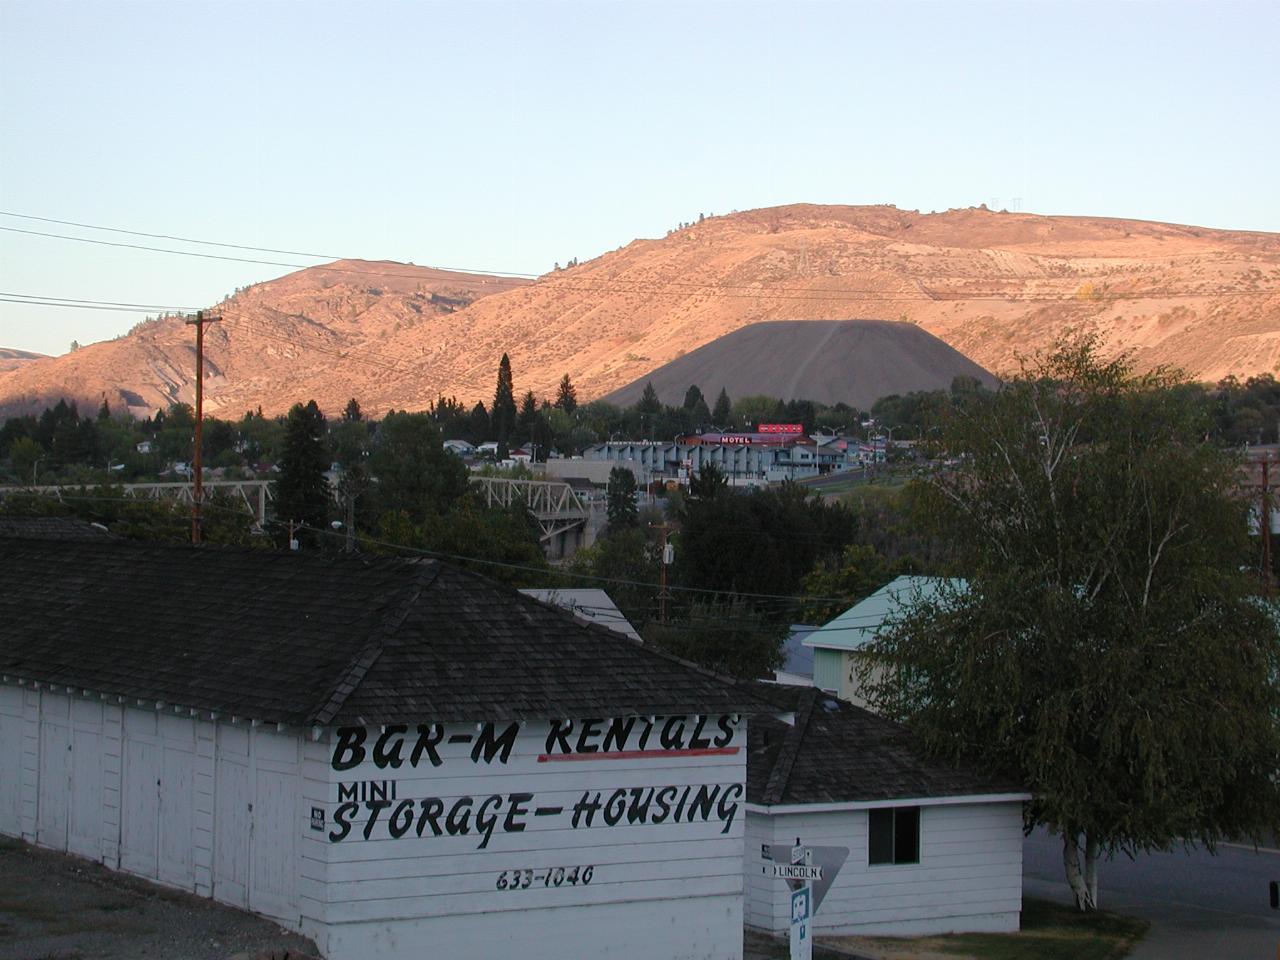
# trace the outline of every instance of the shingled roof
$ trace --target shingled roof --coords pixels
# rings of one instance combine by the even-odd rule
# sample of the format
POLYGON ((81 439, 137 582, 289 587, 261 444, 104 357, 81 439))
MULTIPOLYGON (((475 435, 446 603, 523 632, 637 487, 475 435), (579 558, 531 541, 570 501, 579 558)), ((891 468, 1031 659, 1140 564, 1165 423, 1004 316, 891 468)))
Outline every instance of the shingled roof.
POLYGON ((1024 795, 1025 789, 1012 780, 987 771, 926 760, 912 744, 907 728, 814 688, 754 683, 746 685, 750 694, 794 715, 793 725, 772 716, 753 717, 748 729, 747 798, 752 803, 768 806, 822 803, 846 803, 970 796, 1024 795))
POLYGON ((292 553, 212 547, 192 548, 128 542, 66 542, 0 538, 0 676, 268 721, 310 725, 438 721, 512 720, 678 713, 751 713, 766 708, 733 683, 531 599, 473 573, 434 561, 292 553))

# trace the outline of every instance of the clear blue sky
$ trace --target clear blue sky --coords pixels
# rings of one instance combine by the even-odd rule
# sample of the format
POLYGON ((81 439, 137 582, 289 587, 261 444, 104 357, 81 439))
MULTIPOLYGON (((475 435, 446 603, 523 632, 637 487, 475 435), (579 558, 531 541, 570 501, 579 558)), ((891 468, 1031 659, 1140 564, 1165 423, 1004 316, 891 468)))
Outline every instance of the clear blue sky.
MULTIPOLYGON (((129 2, 0 0, 0 210, 237 243, 467 268, 541 272, 574 256, 585 259, 705 213, 796 202, 885 203, 926 211, 989 202, 1039 213, 1120 216, 1259 230, 1280 231, 1280 2, 621 3, 597 2, 129 2)), ((0 292, 203 307, 242 286, 289 270, 91 246, 0 231, 0 292)), ((140 316, 0 303, 0 345, 53 353, 121 333, 140 316)), ((0 217, 0 225, 129 242, 125 237, 0 217)))

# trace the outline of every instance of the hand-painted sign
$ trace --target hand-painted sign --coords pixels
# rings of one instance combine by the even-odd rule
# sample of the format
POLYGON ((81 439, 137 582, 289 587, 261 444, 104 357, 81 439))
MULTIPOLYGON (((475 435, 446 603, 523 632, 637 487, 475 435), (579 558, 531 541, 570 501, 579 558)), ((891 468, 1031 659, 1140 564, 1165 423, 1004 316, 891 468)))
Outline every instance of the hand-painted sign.
POLYGON ((331 755, 331 770, 351 777, 338 778, 329 839, 331 843, 469 836, 480 850, 488 849, 496 834, 518 834, 532 828, 579 830, 602 827, 716 823, 722 835, 731 831, 745 793, 743 782, 679 782, 668 765, 680 763, 679 771, 697 771, 686 760, 724 758, 741 768, 737 717, 725 716, 552 720, 535 732, 516 722, 498 725, 397 724, 381 728, 347 727, 337 729, 331 755), (537 778, 552 789, 512 781, 567 762, 575 769, 599 760, 626 774, 617 784, 587 773, 537 778), (460 765, 492 771, 481 784, 475 774, 451 769, 460 765), (450 795, 443 788, 454 785, 501 787, 488 790, 466 789, 450 795), (654 777, 636 776, 636 763, 655 766, 654 777), (537 749, 537 753, 517 751, 518 743, 537 749), (373 771, 380 777, 362 778, 373 771))

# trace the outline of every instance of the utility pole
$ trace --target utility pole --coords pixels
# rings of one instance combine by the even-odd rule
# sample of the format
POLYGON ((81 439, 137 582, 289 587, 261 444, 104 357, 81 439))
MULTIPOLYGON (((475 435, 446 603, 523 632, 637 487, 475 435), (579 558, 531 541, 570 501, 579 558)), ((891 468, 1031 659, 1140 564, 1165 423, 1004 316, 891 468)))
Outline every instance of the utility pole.
POLYGON ((671 527, 666 522, 659 524, 650 525, 659 532, 660 542, 660 555, 658 609, 658 619, 660 623, 666 623, 667 617, 667 603, 671 599, 667 584, 668 568, 673 559, 674 549, 668 542, 668 535, 671 527))
POLYGON ((1273 568, 1271 536, 1271 506, 1269 473, 1270 459, 1264 456, 1261 462, 1262 473, 1260 530, 1262 542, 1262 557, 1264 593, 1271 596, 1273 584, 1273 568))
POLYGON ((193 545, 199 545, 202 541, 202 503, 203 493, 202 474, 203 364, 203 349, 204 327, 207 323, 220 321, 221 317, 205 315, 203 311, 198 311, 194 319, 185 321, 189 325, 194 325, 196 329, 196 391, 194 453, 192 464, 194 485, 193 492, 191 541, 193 545))

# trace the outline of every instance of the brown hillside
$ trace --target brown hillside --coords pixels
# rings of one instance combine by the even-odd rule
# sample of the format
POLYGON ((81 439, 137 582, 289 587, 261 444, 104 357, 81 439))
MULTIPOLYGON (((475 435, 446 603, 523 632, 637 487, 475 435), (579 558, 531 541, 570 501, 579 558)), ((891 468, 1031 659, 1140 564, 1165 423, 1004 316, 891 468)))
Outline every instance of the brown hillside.
MULTIPOLYGON (((528 281, 443 271, 390 262, 340 261, 246 288, 215 308, 225 319, 206 328, 206 411, 236 416, 261 404, 265 412, 282 412, 299 399, 316 398, 327 411, 338 412, 350 396, 365 397, 391 363, 379 357, 389 340, 400 331, 417 330, 428 339, 437 337, 457 312, 481 297, 520 286, 528 281)), ((194 402, 194 338, 192 328, 176 317, 141 322, 122 338, 90 345, 65 356, 30 363, 0 378, 0 410, 9 413, 37 410, 60 397, 77 400, 82 409, 96 407, 105 395, 112 407, 144 416, 175 401, 194 402)))
POLYGON ((0 373, 11 371, 35 360, 44 359, 46 355, 9 348, 0 347, 0 373))
MULTIPOLYGON (((885 319, 914 323, 997 375, 1016 368, 1017 357, 1045 346, 1070 327, 1097 330, 1110 351, 1133 350, 1140 365, 1176 364, 1202 380, 1280 371, 1280 235, 1214 230, 1141 221, 999 213, 977 208, 925 215, 894 208, 796 205, 715 217, 657 240, 640 240, 579 266, 545 276, 533 283, 433 272, 396 264, 357 265, 383 271, 383 278, 338 273, 352 264, 315 268, 248 289, 224 306, 237 319, 209 331, 209 406, 234 412, 259 404, 270 413, 312 396, 333 413, 353 394, 370 412, 421 407, 443 391, 467 402, 491 399, 500 353, 510 352, 517 389, 549 397, 562 374, 570 373, 583 399, 606 395, 687 352, 744 326, 767 320, 885 319), (464 310, 430 300, 430 293, 476 301, 464 310)), ((136 330, 126 338, 0 376, 0 409, 71 390, 95 399, 107 388, 127 390, 137 410, 190 395, 191 332, 168 320, 136 330)))

